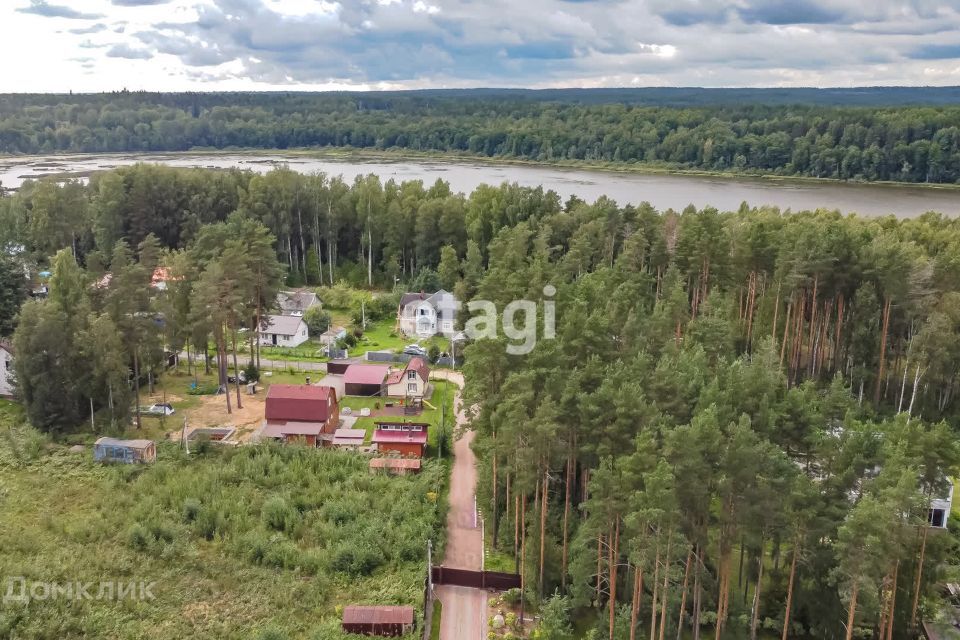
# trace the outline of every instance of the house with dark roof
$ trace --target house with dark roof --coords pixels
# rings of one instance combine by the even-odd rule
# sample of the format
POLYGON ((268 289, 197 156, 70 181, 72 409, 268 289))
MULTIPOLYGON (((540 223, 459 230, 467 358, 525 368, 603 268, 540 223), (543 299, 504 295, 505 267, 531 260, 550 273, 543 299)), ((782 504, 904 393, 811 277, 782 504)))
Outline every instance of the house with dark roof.
POLYGON ((385 379, 390 372, 390 367, 386 365, 374 364, 360 364, 354 363, 347 366, 343 374, 344 390, 345 395, 372 397, 383 395, 385 379))
POLYGON ((301 316, 269 315, 264 318, 262 327, 259 333, 260 344, 268 346, 296 347, 307 341, 309 337, 309 331, 305 322, 301 316))
POLYGON ((0 339, 0 397, 12 398, 14 390, 14 370, 13 366, 14 350, 12 342, 6 339, 0 339))
POLYGON ((291 291, 282 291, 277 296, 277 307, 280 311, 281 315, 296 316, 303 316, 309 308, 321 305, 318 296, 314 293, 305 289, 298 289, 291 291))
POLYGON ((413 357, 403 370, 394 371, 389 374, 386 380, 387 396, 392 397, 409 398, 423 398, 426 394, 427 386, 429 379, 430 369, 425 359, 418 357, 413 357))
POLYGON ((339 426, 339 406, 335 389, 325 386, 275 384, 270 386, 266 399, 264 436, 288 442, 302 442, 311 446, 325 446, 332 442, 334 434, 339 426))
POLYGON ((459 303, 451 293, 441 290, 433 294, 419 293, 405 293, 401 298, 398 309, 397 322, 398 329, 405 335, 426 338, 438 334, 449 336, 454 335, 457 310, 459 303))

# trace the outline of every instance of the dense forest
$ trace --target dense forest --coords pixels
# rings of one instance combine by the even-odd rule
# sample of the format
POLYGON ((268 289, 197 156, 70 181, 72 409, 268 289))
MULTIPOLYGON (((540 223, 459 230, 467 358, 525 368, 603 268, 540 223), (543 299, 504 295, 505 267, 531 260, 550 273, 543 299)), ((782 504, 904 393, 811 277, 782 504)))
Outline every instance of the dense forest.
POLYGON ((956 183, 960 178, 960 107, 952 90, 924 90, 794 91, 653 89, 633 94, 629 90, 552 92, 499 91, 297 94, 266 93, 196 94, 0 95, 0 153, 185 151, 196 148, 247 148, 342 147, 431 151, 547 162, 575 161, 654 165, 672 168, 805 176, 850 180, 887 180, 926 183, 956 183))
MULTIPOLYGON (((623 206, 604 198, 592 203, 508 184, 455 195, 445 183, 384 183, 370 175, 352 183, 280 169, 263 176, 139 165, 96 175, 89 184, 38 182, 0 200, 0 240, 33 271, 55 254, 50 300, 25 304, 16 334, 18 369, 38 393, 61 394, 52 409, 27 402, 34 423, 51 431, 75 429, 92 406, 102 419, 118 411, 112 399, 139 354, 214 339, 221 365, 238 352, 234 336, 255 323, 258 308, 281 282, 327 285, 341 281, 374 288, 443 285, 465 300, 540 300, 546 285, 556 286, 557 338, 541 340, 528 356, 507 355, 504 340, 478 340, 466 348, 465 376, 482 469, 481 503, 497 550, 522 572, 528 599, 592 626, 595 638, 678 637, 909 638, 917 622, 944 615, 937 584, 956 577, 957 537, 926 526, 931 499, 945 494, 960 461, 956 432, 960 323, 960 223, 933 213, 911 220, 857 218, 826 210, 785 215, 774 209, 656 211, 648 205, 623 206), (151 267, 163 264, 177 277, 167 298, 146 296, 151 267), (57 371, 63 362, 86 362, 91 374, 76 384, 57 371), (164 299, 164 330, 147 323, 164 299), (103 353, 92 360, 82 349, 101 344, 103 353), (95 286, 110 272, 109 287, 95 286)), ((571 636, 562 621, 540 635, 555 640, 571 636)), ((0 270, 15 281, 23 269, 0 270)))

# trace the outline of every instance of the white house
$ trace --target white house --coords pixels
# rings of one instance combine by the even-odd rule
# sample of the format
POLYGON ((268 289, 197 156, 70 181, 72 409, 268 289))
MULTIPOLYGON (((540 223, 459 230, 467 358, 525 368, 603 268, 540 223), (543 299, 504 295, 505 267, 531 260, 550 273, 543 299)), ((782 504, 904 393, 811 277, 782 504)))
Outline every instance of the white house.
POLYGON ((260 345, 290 347, 299 346, 308 340, 309 334, 307 325, 301 316, 269 315, 264 318, 264 327, 259 334, 260 345))
POLYGON ((277 305, 282 315, 297 316, 303 316, 308 309, 320 305, 319 299, 315 293, 302 289, 291 291, 282 291, 277 296, 277 305))
POLYGON ((456 314, 459 303, 451 293, 441 290, 433 294, 417 293, 407 293, 402 296, 398 310, 398 328, 405 335, 426 338, 439 333, 448 336, 452 336, 455 329, 456 314))
POLYGON ((932 528, 946 529, 952 506, 953 492, 954 488, 952 479, 948 479, 949 486, 945 497, 941 497, 931 500, 928 519, 932 528))
POLYGON ((426 361, 419 357, 413 357, 403 370, 391 372, 386 381, 388 397, 417 397, 421 398, 426 395, 426 391, 429 380, 430 369, 426 361))
POLYGON ((14 373, 13 366, 13 357, 14 353, 12 343, 4 339, 0 339, 0 397, 5 397, 9 398, 13 396, 13 377, 14 373))

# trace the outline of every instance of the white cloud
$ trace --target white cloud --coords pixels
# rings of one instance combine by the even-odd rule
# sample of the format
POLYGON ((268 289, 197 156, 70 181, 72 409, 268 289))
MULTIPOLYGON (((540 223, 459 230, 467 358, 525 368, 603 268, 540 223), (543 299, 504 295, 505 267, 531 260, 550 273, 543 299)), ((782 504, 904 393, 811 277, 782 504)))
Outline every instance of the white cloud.
POLYGON ((425 3, 423 0, 416 0, 413 5, 413 11, 416 13, 426 13, 432 15, 440 13, 440 8, 438 6, 425 3))
POLYGON ((29 60, 29 64, 9 64, 0 78, 0 91, 95 91, 121 88, 165 90, 373 88, 495 86, 513 87, 671 85, 738 86, 845 86, 863 84, 957 84, 960 67, 960 5, 956 0, 790 0, 482 0, 100 0, 14 0, 0 4, 0 55, 7 60, 29 60))

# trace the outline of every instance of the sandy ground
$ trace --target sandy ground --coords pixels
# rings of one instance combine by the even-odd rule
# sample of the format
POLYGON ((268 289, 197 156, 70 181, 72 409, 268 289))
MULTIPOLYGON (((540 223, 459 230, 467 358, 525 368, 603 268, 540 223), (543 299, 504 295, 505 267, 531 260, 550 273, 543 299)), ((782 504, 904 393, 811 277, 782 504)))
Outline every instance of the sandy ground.
POLYGON ((453 446, 455 459, 452 472, 449 498, 450 506, 447 522, 448 539, 443 564, 448 567, 475 570, 481 570, 483 566, 483 549, 482 532, 476 512, 475 495, 477 477, 475 465, 476 461, 470 446, 475 434, 471 431, 465 431, 453 446))
MULTIPOLYGON (((232 441, 247 442, 262 426, 264 418, 266 391, 260 386, 255 396, 246 395, 244 388, 241 396, 242 408, 236 407, 236 390, 232 386, 230 398, 232 413, 228 414, 226 408, 226 401, 223 395, 211 396, 201 396, 199 406, 179 411, 168 421, 177 428, 167 433, 170 439, 180 439, 182 431, 182 418, 186 416, 188 431, 199 427, 218 427, 231 426, 237 429, 231 438, 232 441)), ((177 400, 168 395, 169 402, 177 400)))
MULTIPOLYGON (((483 566, 483 549, 482 530, 476 511, 475 493, 477 480, 476 459, 470 447, 475 434, 468 430, 462 430, 460 438, 454 443, 454 459, 449 496, 450 506, 447 523, 448 537, 443 566, 475 570, 481 570, 483 566)), ((440 636, 441 640, 481 640, 485 637, 486 627, 488 594, 485 590, 445 585, 435 587, 435 593, 443 604, 440 636)), ((458 431, 467 424, 459 391, 455 400, 458 431)), ((433 377, 452 381, 462 388, 463 376, 455 372, 434 372, 433 377)))
POLYGON ((435 593, 437 597, 443 604, 440 629, 440 640, 482 640, 485 636, 488 593, 482 590, 464 587, 445 585, 435 586, 435 593))

